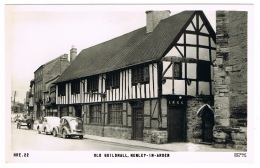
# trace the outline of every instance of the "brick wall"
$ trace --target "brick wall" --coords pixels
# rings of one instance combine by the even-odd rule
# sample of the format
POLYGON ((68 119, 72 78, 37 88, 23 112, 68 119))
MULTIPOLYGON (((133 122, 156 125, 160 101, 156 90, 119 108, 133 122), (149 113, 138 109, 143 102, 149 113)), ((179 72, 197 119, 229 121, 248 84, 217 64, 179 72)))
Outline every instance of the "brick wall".
POLYGON ((217 11, 216 43, 217 49, 217 56, 214 67, 215 95, 215 132, 214 134, 216 143, 214 147, 224 147, 231 146, 235 148, 240 148, 244 150, 246 149, 246 137, 247 115, 247 12, 233 11, 217 11))

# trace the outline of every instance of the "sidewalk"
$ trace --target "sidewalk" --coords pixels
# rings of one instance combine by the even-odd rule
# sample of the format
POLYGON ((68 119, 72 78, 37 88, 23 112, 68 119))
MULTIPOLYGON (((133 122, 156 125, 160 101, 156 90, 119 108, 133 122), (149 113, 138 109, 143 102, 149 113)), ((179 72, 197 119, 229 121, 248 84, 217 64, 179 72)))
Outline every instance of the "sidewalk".
POLYGON ((196 144, 188 142, 184 143, 180 142, 169 143, 165 144, 155 144, 147 143, 142 141, 130 140, 120 139, 108 137, 103 137, 99 136, 89 135, 85 134, 87 135, 84 135, 84 138, 100 141, 105 142, 107 142, 119 144, 130 146, 140 147, 144 147, 152 149, 165 151, 180 152, 241 152, 241 151, 234 149, 225 149, 213 148, 212 145, 196 144))

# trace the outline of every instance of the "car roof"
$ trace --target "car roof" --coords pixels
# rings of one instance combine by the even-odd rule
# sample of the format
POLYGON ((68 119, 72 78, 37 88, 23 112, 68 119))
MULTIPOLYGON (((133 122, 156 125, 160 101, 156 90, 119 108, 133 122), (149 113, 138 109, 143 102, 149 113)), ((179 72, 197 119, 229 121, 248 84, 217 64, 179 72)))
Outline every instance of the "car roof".
POLYGON ((81 119, 78 117, 66 116, 65 116, 61 118, 68 119, 77 119, 75 118, 81 119))
POLYGON ((43 118, 49 119, 56 118, 60 118, 58 117, 48 116, 43 118))

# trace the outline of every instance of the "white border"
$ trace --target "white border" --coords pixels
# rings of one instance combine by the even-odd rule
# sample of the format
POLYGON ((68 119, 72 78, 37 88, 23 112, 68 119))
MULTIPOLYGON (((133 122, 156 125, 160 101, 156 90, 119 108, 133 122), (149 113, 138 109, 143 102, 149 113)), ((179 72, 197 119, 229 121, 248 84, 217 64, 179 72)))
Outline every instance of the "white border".
MULTIPOLYGON (((249 88, 248 99, 248 112, 250 121, 249 122, 248 129, 252 130, 253 134, 248 134, 249 139, 250 138, 254 137, 254 143, 248 144, 248 150, 254 149, 254 151, 251 155, 250 161, 251 163, 244 164, 240 164, 242 159, 237 160, 225 154, 222 154, 212 157, 212 161, 215 160, 219 163, 224 163, 220 161, 222 157, 223 158, 230 159, 231 163, 233 164, 237 162, 238 163, 237 167, 251 166, 255 166, 259 164, 259 157, 258 153, 259 145, 259 129, 258 125, 259 121, 259 114, 255 113, 254 110, 253 105, 258 103, 256 96, 252 93, 258 93, 259 89, 256 87, 254 87, 254 81, 258 83, 260 80, 253 75, 258 72, 257 66, 253 66, 253 63, 258 63, 259 57, 253 57, 259 50, 259 42, 252 37, 260 37, 258 31, 253 31, 254 29, 259 31, 259 21, 254 20, 253 16, 260 16, 257 13, 258 10, 256 9, 258 6, 256 2, 250 1, 225 1, 217 1, 222 4, 220 4, 210 7, 213 9, 219 9, 220 6, 222 10, 245 10, 244 6, 228 5, 227 7, 226 3, 237 3, 235 4, 244 3, 253 3, 255 8, 254 13, 251 11, 249 11, 248 16, 248 55, 249 59, 248 74, 248 84, 249 88), (253 158, 255 160, 251 160, 253 158)), ((179 153, 175 156, 179 159, 185 159, 187 162, 193 160, 195 155, 205 160, 205 162, 211 157, 207 154, 199 153, 179 153), (179 155, 182 158, 178 158, 179 155), (206 157, 208 159, 204 159, 206 157)), ((5 1, 4 4, 10 3, 17 4, 15 3, 22 4, 28 3, 26 4, 35 3, 32 1, 21 1, 5 1)), ((46 0, 39 3, 47 4, 45 3, 51 4, 55 3, 57 4, 61 3, 59 1, 54 1, 46 0)), ((61 4, 82 3, 86 3, 85 1, 65 1, 61 4)), ((185 10, 194 9, 191 5, 187 6, 183 4, 178 6, 181 8, 185 8, 185 10)), ((87 3, 103 3, 108 4, 108 1, 88 1, 87 3)), ((7 106, 6 107, 2 106, 0 111, 5 112, 7 108, 11 103, 7 104, 3 103, 7 106)), ((1 87, 4 91, 8 88, 9 80, 5 80, 6 86, 1 87)), ((155 3, 159 4, 166 3, 170 2, 164 0, 155 3)), ((62 155, 69 158, 71 151, 67 156, 67 153, 61 152, 62 155)), ((37 155, 42 155, 42 152, 34 152, 37 160, 37 155)), ((0 62, 4 64, 4 57, 0 57, 1 58, 0 62)), ((4 39, 1 39, 1 46, 4 46, 4 39)), ((8 69, 3 69, 4 65, 1 68, 1 73, 8 69)), ((4 122, 2 122, 1 128, 5 128, 4 122)), ((5 102, 6 97, 2 97, 2 102, 5 102)), ((131 1, 131 3, 140 3, 139 1, 131 1)), ((142 3, 151 3, 151 1, 143 1, 142 3)), ((8 75, 8 71, 5 73, 3 73, 3 76, 8 75)), ((1 6, 1 11, 4 11, 4 6, 1 6)), ((203 1, 198 3, 208 3, 209 2, 203 1)), ((88 151, 87 153, 81 155, 84 156, 88 155, 88 151)), ((120 3, 115 1, 110 2, 113 3, 120 3)), ((1 133, 6 133, 4 129, 1 133)), ((80 158, 85 161, 85 157, 80 158)), ((144 160, 147 162, 153 162, 148 160, 144 160)), ((189 3, 195 3, 190 0, 189 3)), ((2 55, 5 55, 3 49, 2 55)), ((160 161, 156 162, 162 164, 160 159, 160 161)), ((198 4, 194 6, 202 6, 198 4)), ((1 23, 4 24, 4 23, 1 19, 1 23)), ((218 167, 222 165, 217 164, 218 167)), ((8 94, 5 96, 10 97, 8 94)), ((212 164, 209 166, 214 167, 212 164)), ((4 31, 2 36, 4 37, 4 31)), ((1 137, 5 137, 5 134, 1 137)), ((5 142, 3 146, 6 146, 5 142)), ((65 162, 62 159, 61 162, 65 162)), ((3 119, 6 118, 2 116, 3 119)), ((4 156, 0 158, 5 158, 4 156)), ((185 1, 181 1, 184 3, 185 1)), ((250 157, 248 154, 248 158, 250 157)), ((3 113, 0 114, 3 115, 3 113)))

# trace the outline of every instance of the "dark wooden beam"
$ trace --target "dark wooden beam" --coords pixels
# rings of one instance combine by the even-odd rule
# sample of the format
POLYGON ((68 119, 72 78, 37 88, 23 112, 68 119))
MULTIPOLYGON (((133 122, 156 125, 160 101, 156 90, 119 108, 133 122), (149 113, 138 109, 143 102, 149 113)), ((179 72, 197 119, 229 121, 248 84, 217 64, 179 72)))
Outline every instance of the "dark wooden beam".
POLYGON ((168 70, 172 64, 172 62, 171 62, 162 74, 163 77, 168 70))
POLYGON ((196 63, 199 61, 197 59, 184 57, 171 56, 167 56, 167 57, 162 58, 162 61, 173 62, 179 62, 192 63, 196 63))
POLYGON ((185 44, 177 43, 176 46, 180 46, 193 47, 206 48, 207 49, 216 50, 216 48, 208 46, 199 45, 193 44, 185 44))

